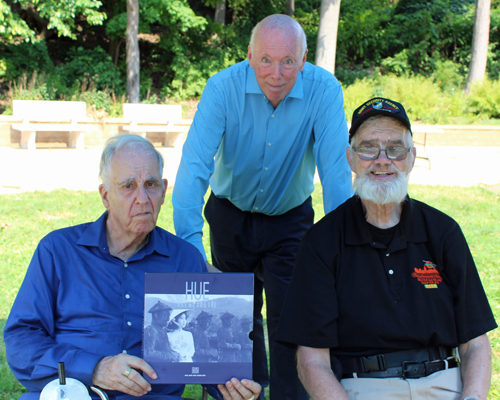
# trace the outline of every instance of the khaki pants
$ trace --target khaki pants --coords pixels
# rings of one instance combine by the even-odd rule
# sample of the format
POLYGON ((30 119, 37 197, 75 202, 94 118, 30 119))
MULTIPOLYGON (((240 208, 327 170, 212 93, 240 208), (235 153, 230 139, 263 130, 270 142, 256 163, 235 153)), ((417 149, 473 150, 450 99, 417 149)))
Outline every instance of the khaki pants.
POLYGON ((356 378, 342 379, 341 383, 351 400, 399 400, 403 399, 410 400, 460 400, 463 386, 461 378, 460 367, 440 371, 426 377, 416 379, 388 378, 356 378))

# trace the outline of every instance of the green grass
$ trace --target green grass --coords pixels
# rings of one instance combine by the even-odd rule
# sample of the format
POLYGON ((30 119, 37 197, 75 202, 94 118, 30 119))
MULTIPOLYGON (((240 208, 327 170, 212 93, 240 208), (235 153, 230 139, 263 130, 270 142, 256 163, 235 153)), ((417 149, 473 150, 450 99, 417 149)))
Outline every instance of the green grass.
MULTIPOLYGON (((59 190, 48 193, 39 192, 0 196, 0 328, 2 332, 11 306, 13 302, 35 248, 40 239, 52 230, 97 219, 104 210, 97 192, 86 192, 59 190)), ((500 322, 500 273, 499 269, 500 251, 500 196, 486 189, 415 185, 410 188, 410 195, 427 203, 449 214, 459 222, 469 243, 496 319, 500 322)), ((2 335, 0 337, 0 400, 18 399, 23 390, 10 371, 5 360, 5 348, 2 335)), ((492 387, 489 399, 500 399, 500 333, 496 330, 489 334, 494 354, 492 387)), ((157 225, 173 232, 171 196, 169 192, 157 225)), ((313 199, 317 220, 323 217, 321 191, 321 187, 317 186, 313 199)), ((196 386, 187 386, 185 397, 201 398, 201 390, 196 386)), ((205 226, 204 243, 209 252, 208 230, 205 226)))

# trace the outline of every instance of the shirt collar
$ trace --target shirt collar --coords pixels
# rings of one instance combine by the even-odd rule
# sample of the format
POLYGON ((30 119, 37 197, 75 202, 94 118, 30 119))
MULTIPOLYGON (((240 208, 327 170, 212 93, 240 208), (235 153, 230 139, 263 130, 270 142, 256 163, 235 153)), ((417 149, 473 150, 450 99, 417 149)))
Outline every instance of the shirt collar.
MULTIPOLYGON (((348 245, 361 245, 370 243, 370 237, 368 223, 365 218, 361 200, 356 194, 348 202, 348 208, 345 214, 345 243, 348 245)), ((425 222, 418 209, 408 195, 404 202, 400 222, 400 227, 397 232, 401 235, 400 239, 405 242, 419 243, 427 241, 427 236, 425 222)))
MULTIPOLYGON (((98 247, 102 250, 109 253, 106 235, 106 229, 107 211, 102 214, 100 218, 94 222, 89 224, 87 228, 84 230, 77 243, 79 245, 94 247, 98 247)), ((165 256, 169 256, 168 241, 167 237, 164 238, 160 237, 160 227, 155 227, 150 233, 147 244, 138 252, 131 257, 131 259, 139 259, 154 252, 158 253, 165 256)))
MULTIPOLYGON (((247 59, 248 66, 247 68, 246 93, 255 94, 264 94, 258 83, 256 78, 255 71, 249 64, 247 59)), ((294 86, 290 92, 285 98, 284 101, 288 97, 298 98, 302 99, 304 97, 303 82, 303 70, 298 75, 294 86)))

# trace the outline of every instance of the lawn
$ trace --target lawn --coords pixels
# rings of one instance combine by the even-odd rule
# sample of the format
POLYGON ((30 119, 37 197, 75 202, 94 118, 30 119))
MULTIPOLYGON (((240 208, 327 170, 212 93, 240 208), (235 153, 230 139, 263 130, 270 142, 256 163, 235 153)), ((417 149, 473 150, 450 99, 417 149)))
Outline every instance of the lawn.
MULTIPOLYGON (((48 193, 44 192, 24 193, 13 195, 0 195, 0 328, 2 332, 8 314, 35 248, 40 239, 52 230, 97 219, 104 210, 97 192, 86 192, 58 190, 48 193)), ((459 222, 468 240, 497 321, 500 321, 500 272, 498 271, 500 254, 500 196, 484 188, 469 188, 415 185, 410 188, 410 195, 446 212, 459 222)), ((0 336, 0 400, 11 400, 18 399, 23 389, 13 376, 6 363, 3 336, 0 336)), ((500 350, 500 339, 498 329, 489 334, 493 350, 493 372, 492 387, 489 398, 500 400, 500 363, 498 357, 500 350)), ((162 212, 158 224, 169 231, 173 231, 171 197, 169 192, 162 212)), ((313 196, 317 219, 322 217, 321 187, 319 185, 313 196)), ((199 391, 190 386, 185 394, 199 397, 199 391)), ((208 231, 205 230, 204 241, 208 250, 208 231)))

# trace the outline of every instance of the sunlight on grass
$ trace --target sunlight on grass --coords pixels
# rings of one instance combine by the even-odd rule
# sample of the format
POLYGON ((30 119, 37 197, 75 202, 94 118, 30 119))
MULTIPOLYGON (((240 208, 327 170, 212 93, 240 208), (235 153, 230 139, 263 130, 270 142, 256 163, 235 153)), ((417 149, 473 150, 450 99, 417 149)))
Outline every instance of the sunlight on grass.
MULTIPOLYGON (((0 328, 2 332, 7 317, 33 253, 40 239, 52 230, 95 220, 105 211, 97 192, 58 190, 49 193, 39 192, 0 196, 0 328)), ((500 273, 499 269, 500 249, 500 196, 486 189, 477 187, 473 188, 415 185, 410 187, 410 195, 433 206, 450 215, 460 224, 470 246, 472 252, 496 319, 500 322, 500 273)), ((0 336, 0 399, 10 400, 18 399, 23 389, 13 376, 6 363, 3 337, 0 336)), ((500 333, 496 330, 489 334, 494 355, 492 387, 489 399, 500 399, 500 342, 500 333)), ((170 189, 157 224, 173 233, 171 195, 170 189)), ((318 184, 312 198, 317 220, 321 219, 324 214, 322 210, 322 189, 318 184)), ((201 398, 201 390, 199 386, 188 386, 185 397, 201 398)), ((203 240, 210 260, 209 233, 208 226, 205 225, 203 240)))

